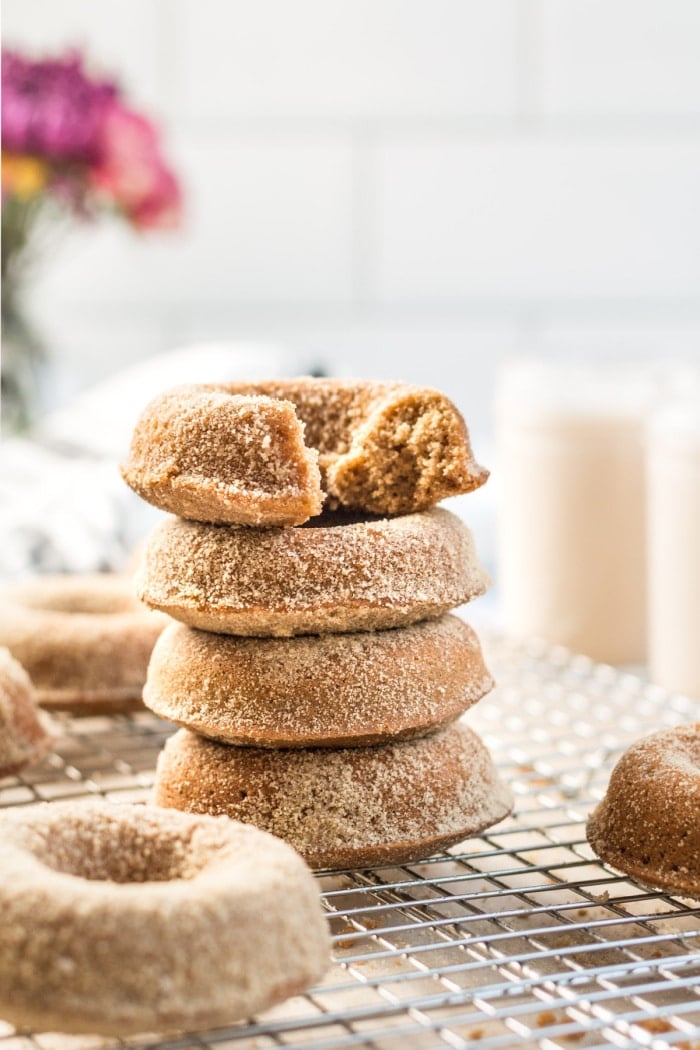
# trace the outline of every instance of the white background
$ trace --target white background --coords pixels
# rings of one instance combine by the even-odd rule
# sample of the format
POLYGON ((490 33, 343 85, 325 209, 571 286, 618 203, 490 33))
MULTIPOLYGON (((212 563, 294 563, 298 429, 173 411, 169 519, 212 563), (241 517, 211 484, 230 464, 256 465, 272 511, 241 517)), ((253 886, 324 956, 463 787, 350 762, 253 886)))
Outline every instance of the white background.
POLYGON ((700 3, 691 0, 253 0, 4 0, 4 40, 41 53, 75 44, 86 47, 93 69, 118 75, 133 103, 160 121, 170 155, 186 185, 186 224, 179 234, 138 237, 113 221, 74 234, 48 259, 32 293, 32 308, 60 368, 56 399, 132 361, 191 340, 260 338, 288 344, 332 372, 408 379, 442 387, 459 402, 478 440, 488 444, 489 408, 496 365, 514 353, 700 357, 700 3))

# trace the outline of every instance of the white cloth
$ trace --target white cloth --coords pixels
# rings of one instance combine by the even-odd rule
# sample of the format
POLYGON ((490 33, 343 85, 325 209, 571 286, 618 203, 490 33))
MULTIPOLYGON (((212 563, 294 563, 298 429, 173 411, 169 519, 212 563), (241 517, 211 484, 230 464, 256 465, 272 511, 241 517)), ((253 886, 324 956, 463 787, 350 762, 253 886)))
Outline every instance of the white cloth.
POLYGON ((119 475, 118 466, 125 456, 136 419, 149 400, 159 392, 182 383, 264 378, 305 373, 310 361, 277 347, 245 343, 195 345, 155 356, 118 373, 80 395, 71 405, 44 418, 31 439, 6 440, 0 449, 0 577, 13 578, 37 572, 80 572, 124 569, 134 548, 158 518, 158 512, 141 501, 129 490, 119 475))

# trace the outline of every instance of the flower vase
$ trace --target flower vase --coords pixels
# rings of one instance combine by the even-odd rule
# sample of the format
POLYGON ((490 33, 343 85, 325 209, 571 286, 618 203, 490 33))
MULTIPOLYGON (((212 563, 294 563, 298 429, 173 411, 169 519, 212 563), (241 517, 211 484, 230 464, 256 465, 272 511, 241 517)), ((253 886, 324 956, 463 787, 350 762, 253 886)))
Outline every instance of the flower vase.
POLYGON ((2 346, 0 360, 0 382, 1 394, 0 427, 3 436, 20 433, 28 430, 37 417, 41 405, 43 381, 47 359, 43 343, 26 317, 19 294, 3 285, 1 311, 2 333, 2 346))
POLYGON ((51 245, 67 221, 92 221, 102 214, 121 217, 137 230, 173 227, 179 220, 181 201, 180 185, 162 156, 157 133, 151 122, 125 104, 116 82, 91 77, 83 67, 83 57, 76 51, 62 57, 34 60, 11 48, 2 48, 2 214, 1 218, 2 354, 0 365, 2 384, 2 433, 28 430, 41 410, 46 390, 44 375, 47 361, 41 342, 23 312, 22 292, 31 285, 34 268, 52 254, 51 245))

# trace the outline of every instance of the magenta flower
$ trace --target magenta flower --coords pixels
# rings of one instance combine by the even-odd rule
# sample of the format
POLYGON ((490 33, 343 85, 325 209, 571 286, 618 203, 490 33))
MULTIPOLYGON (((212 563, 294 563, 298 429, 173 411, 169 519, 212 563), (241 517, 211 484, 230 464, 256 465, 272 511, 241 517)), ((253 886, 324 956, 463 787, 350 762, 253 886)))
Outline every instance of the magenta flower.
POLYGON ((102 154, 104 120, 117 95, 116 85, 106 81, 93 81, 84 73, 79 55, 69 55, 65 58, 31 61, 14 51, 2 50, 2 148, 11 152, 38 156, 58 162, 91 164, 97 161, 102 154))

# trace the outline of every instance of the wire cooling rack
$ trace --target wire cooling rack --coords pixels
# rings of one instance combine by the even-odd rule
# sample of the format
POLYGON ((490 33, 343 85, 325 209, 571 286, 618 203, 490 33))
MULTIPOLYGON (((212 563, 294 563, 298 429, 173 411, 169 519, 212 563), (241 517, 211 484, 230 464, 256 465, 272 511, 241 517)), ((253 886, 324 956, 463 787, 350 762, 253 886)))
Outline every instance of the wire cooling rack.
MULTIPOLYGON (((246 1024, 173 1038, 144 1037, 124 1043, 111 1039, 88 1044, 184 1050, 257 1050, 292 1045, 324 1050, 347 1047, 402 1048, 597 1048, 678 1047, 700 1050, 700 906, 695 902, 645 890, 597 862, 585 840, 584 819, 604 791, 611 766, 624 746, 653 729, 699 718, 700 706, 644 683, 640 678, 534 643, 518 646, 487 638, 487 654, 500 686, 469 715, 469 721, 484 737, 516 797, 516 814, 494 829, 424 863, 319 875, 334 940, 335 965, 321 985, 246 1024)), ((66 736, 44 765, 24 775, 0 782, 0 806, 20 806, 43 800, 99 795, 118 801, 140 801, 148 798, 156 755, 171 728, 148 713, 127 717, 66 721, 66 736)), ((86 1040, 16 1034, 0 1026, 0 1050, 86 1046, 86 1040)))

